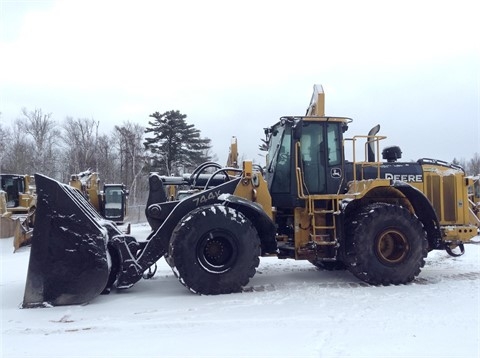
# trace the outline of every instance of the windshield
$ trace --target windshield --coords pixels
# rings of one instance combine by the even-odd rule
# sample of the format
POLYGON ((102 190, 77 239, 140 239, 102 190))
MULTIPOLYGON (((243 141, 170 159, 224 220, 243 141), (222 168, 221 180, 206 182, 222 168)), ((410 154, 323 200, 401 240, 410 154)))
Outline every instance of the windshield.
POLYGON ((105 209, 116 209, 120 210, 120 213, 123 206, 123 191, 121 187, 106 187, 104 193, 105 191, 105 209))
POLYGON ((15 207, 19 206, 19 194, 25 192, 25 187, 23 177, 16 175, 10 175, 0 175, 1 190, 5 191, 6 195, 7 207, 12 208, 10 207, 15 207))
POLYGON ((283 123, 280 123, 273 128, 269 142, 269 150, 267 160, 267 180, 270 186, 271 192, 282 193, 287 193, 290 191, 291 151, 291 127, 289 126, 285 127, 283 123))
POLYGON ((280 144, 284 130, 284 126, 279 123, 272 128, 271 134, 268 141, 267 167, 267 171, 271 173, 274 171, 274 164, 280 148, 280 144))

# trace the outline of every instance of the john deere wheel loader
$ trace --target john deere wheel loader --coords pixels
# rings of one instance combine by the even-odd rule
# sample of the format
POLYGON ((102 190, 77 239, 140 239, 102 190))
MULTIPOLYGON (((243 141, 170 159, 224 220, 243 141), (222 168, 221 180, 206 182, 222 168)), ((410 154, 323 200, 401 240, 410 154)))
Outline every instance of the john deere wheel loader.
POLYGON ((164 177, 152 172, 149 180, 150 188, 146 214, 153 231, 143 243, 130 236, 121 233, 115 225, 102 219, 85 199, 70 187, 38 174, 36 178, 38 197, 37 218, 31 250, 23 307, 81 304, 113 289, 128 289, 147 274, 148 269, 164 256, 181 283, 193 292, 200 294, 217 294, 239 292, 255 274, 261 256, 276 256, 283 259, 309 260, 312 264, 329 269, 346 268, 359 279, 373 285, 405 284, 415 279, 424 265, 427 254, 432 250, 446 250, 453 255, 462 255, 464 244, 472 241, 480 221, 475 211, 480 200, 477 181, 466 176, 461 168, 438 160, 422 159, 416 162, 398 162, 401 151, 398 147, 385 148, 380 162, 380 141, 386 138, 377 135, 378 127, 367 135, 344 139, 344 134, 352 120, 348 118, 324 116, 323 89, 316 87, 306 116, 286 116, 265 131, 269 145, 266 168, 255 167, 247 160, 242 169, 220 168, 210 162, 200 167, 191 175, 178 178, 164 177), (165 185, 188 184, 198 192, 179 201, 169 201, 164 189, 165 185), (206 169, 213 166, 217 170, 212 174, 206 174, 206 169), (345 147, 351 147, 351 152, 346 154, 345 147), (359 160, 358 152, 365 153, 359 160))

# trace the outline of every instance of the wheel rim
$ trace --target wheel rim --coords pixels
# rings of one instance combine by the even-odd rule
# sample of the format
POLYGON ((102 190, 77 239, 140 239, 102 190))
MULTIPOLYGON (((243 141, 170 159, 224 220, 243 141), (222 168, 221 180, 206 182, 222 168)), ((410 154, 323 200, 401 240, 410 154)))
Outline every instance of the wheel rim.
POLYGON ((400 232, 396 230, 386 230, 379 235, 376 241, 376 253, 378 258, 383 262, 391 265, 400 263, 404 261, 408 254, 410 248, 406 237, 400 232))
POLYGON ((217 274, 229 271, 233 266, 237 259, 238 251, 236 243, 233 236, 229 233, 223 230, 214 230, 209 232, 200 239, 197 248, 197 257, 198 261, 203 268, 209 272, 217 274))

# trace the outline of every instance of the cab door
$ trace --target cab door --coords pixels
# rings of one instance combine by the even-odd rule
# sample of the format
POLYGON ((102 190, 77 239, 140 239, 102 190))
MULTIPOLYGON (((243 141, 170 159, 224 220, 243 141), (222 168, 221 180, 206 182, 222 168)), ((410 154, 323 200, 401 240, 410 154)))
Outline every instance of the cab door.
POLYGON ((326 142, 325 154, 326 172, 325 171, 326 179, 326 194, 334 194, 338 193, 339 188, 342 183, 342 179, 344 176, 342 143, 342 133, 341 123, 337 122, 326 122, 325 142, 326 142))
POLYGON ((327 186, 326 179, 326 172, 325 127, 325 122, 309 121, 304 121, 300 141, 300 162, 302 167, 305 193, 308 195, 325 194, 327 186))

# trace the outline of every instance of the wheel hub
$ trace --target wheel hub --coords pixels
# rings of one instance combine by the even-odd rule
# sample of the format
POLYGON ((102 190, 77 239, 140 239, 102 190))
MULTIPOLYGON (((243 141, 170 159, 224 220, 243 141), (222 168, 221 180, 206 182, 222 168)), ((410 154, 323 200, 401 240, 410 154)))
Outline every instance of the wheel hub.
POLYGON ((237 248, 235 242, 229 234, 221 231, 214 231, 209 233, 199 242, 199 246, 197 248, 197 258, 202 267, 208 271, 214 273, 223 273, 231 269, 232 266, 236 260, 237 254, 237 248))
POLYGON ((410 248, 407 240, 405 236, 400 232, 396 230, 387 230, 380 234, 376 242, 376 253, 378 258, 383 262, 387 264, 397 264, 401 262, 405 259, 408 254, 410 248))

